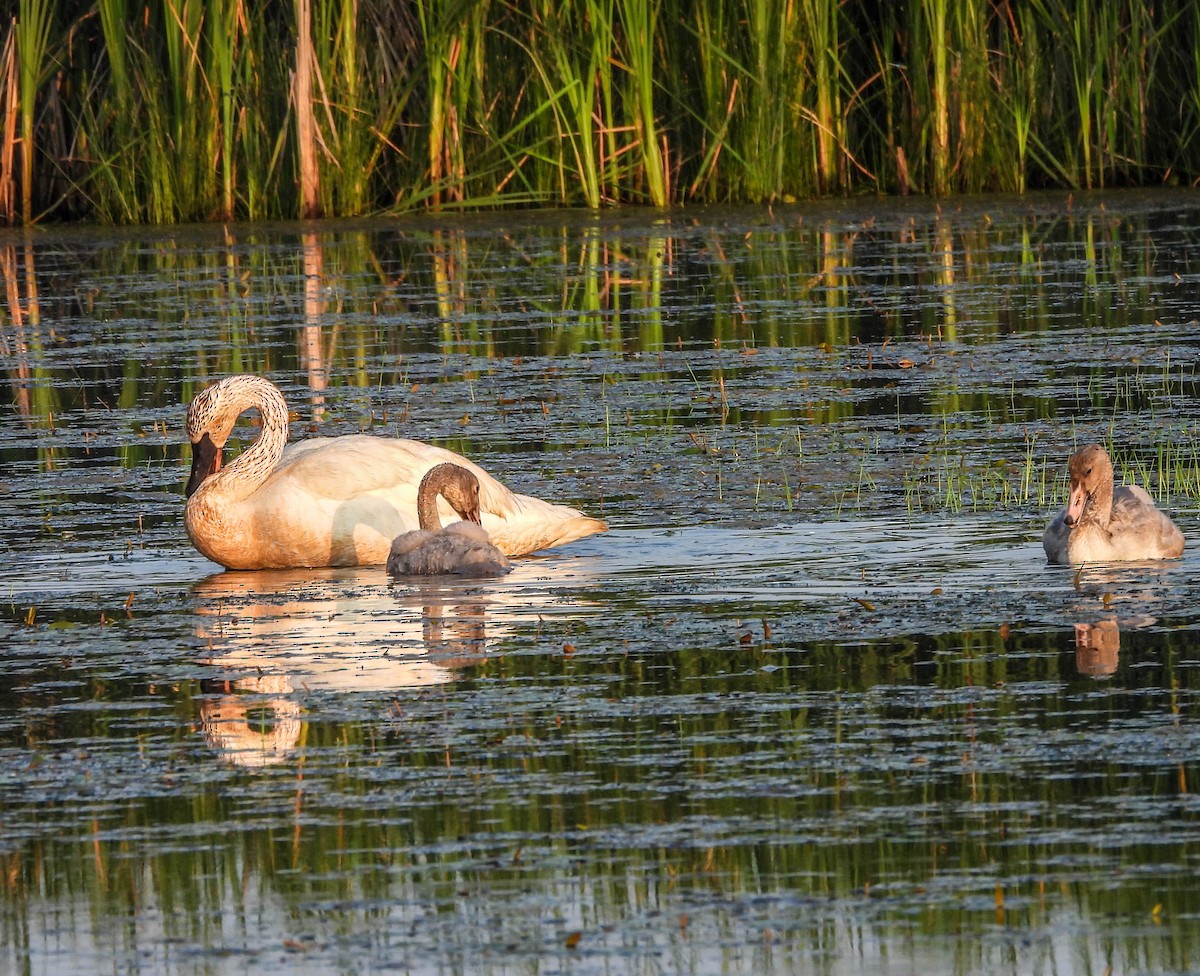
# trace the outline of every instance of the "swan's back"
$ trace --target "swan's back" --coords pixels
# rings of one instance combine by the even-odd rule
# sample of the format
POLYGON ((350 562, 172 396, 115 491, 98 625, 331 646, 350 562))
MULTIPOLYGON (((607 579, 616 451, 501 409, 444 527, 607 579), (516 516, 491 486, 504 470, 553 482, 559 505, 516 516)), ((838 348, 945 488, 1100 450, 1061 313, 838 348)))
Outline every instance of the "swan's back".
POLYGON ((417 441, 368 435, 348 436, 313 438, 289 444, 265 485, 263 490, 299 489, 318 498, 344 501, 361 495, 379 493, 411 495, 414 502, 421 479, 430 468, 448 461, 470 469, 480 481, 482 502, 485 481, 489 481, 487 499, 508 507, 506 496, 513 493, 474 465, 450 451, 417 441))
POLYGON ((1121 552, 1131 554, 1114 557, 1125 559, 1153 559, 1176 558, 1183 554, 1184 544, 1183 534, 1170 518, 1156 506, 1150 495, 1139 486, 1127 485, 1115 489, 1113 499, 1112 516, 1109 527, 1114 547, 1121 552))
MULTIPOLYGON (((570 507, 515 493, 468 459, 435 445, 399 438, 385 438, 368 435, 351 435, 332 438, 315 438, 291 444, 264 487, 263 496, 304 494, 325 503, 353 503, 371 499, 383 500, 398 512, 415 512, 418 486, 425 473, 438 464, 453 463, 470 471, 478 480, 482 522, 493 544, 506 554, 517 555, 561 545, 607 529, 607 524, 570 507)), ((459 518, 443 498, 437 502, 443 523, 459 518)), ((415 528, 412 523, 395 525, 389 539, 401 530, 415 528)))

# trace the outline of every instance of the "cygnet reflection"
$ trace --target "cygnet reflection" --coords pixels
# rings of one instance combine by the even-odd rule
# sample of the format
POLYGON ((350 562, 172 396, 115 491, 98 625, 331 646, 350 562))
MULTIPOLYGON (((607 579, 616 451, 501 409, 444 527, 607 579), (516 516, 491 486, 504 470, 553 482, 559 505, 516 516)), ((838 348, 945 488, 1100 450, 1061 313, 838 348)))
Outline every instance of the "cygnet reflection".
POLYGON ((1079 673, 1099 678, 1111 676, 1117 669, 1119 661, 1120 639, 1119 625, 1116 619, 1105 619, 1093 624, 1081 623, 1075 625, 1076 659, 1076 666, 1079 673))
POLYGON ((207 695, 200 700, 200 723, 207 742, 233 764, 250 768, 260 768, 281 763, 291 756, 299 740, 302 728, 301 705, 290 697, 294 690, 286 675, 263 675, 232 680, 206 679, 201 684, 207 695))

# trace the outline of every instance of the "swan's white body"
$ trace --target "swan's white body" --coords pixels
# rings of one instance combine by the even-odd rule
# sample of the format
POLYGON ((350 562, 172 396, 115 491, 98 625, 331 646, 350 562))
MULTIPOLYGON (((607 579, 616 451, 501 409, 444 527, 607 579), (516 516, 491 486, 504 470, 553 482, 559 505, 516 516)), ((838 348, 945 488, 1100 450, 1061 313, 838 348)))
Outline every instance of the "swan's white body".
POLYGON ((1069 505, 1051 521, 1044 534, 1043 543, 1048 560, 1055 563, 1076 564, 1096 562, 1156 560, 1178 558, 1184 550, 1184 537, 1172 520, 1156 506, 1147 492, 1139 486, 1125 485, 1115 488, 1111 459, 1101 446, 1092 444, 1073 455, 1069 464, 1071 478, 1069 505))
MULTIPOLYGON (((492 543, 507 555, 520 555, 559 545, 608 529, 605 523, 568 507, 514 493, 473 463, 451 451, 417 441, 361 435, 310 439, 286 447, 289 414, 281 393, 269 380, 248 374, 228 377, 198 394, 188 410, 188 431, 194 454, 185 515, 187 534, 200 553, 230 569, 250 569, 384 564, 396 535, 418 528, 417 490, 426 470, 445 461, 467 468, 479 479, 481 521, 492 543), (254 444, 225 468, 221 466, 221 451, 239 414, 251 409, 259 411, 263 429, 254 444)), ((459 517, 444 503, 439 508, 443 523, 459 517)))
POLYGON ((487 532, 480 523, 479 481, 467 468, 451 463, 444 463, 427 470, 418 488, 417 509, 420 528, 400 535, 393 541, 387 561, 387 572, 393 576, 418 576, 457 575, 479 577, 499 576, 512 571, 511 562, 489 541, 487 532), (462 520, 442 528, 437 506, 439 497, 446 500, 462 520))

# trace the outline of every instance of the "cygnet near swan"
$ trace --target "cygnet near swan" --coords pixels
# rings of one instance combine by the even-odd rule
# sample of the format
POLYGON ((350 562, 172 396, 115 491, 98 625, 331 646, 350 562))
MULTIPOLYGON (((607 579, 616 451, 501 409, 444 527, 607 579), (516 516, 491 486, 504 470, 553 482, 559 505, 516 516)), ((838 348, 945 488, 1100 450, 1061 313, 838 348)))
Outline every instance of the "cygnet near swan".
MULTIPOLYGON (((446 461, 468 469, 478 479, 480 520, 493 544, 507 555, 520 555, 564 544, 607 529, 606 524, 574 509, 514 493, 470 461, 450 451, 417 441, 362 435, 309 439, 286 447, 289 415, 282 393, 268 380, 253 375, 232 375, 208 387, 195 397, 187 412, 187 432, 194 450, 185 511, 186 532, 202 554, 230 569, 250 569, 384 564, 396 535, 418 528, 417 498, 420 481, 429 469, 446 461), (261 432, 252 446, 223 468, 222 450, 240 413, 253 409, 261 416, 261 432)), ((442 504, 442 518, 457 517, 448 504, 442 504)))
POLYGON ((1067 508, 1054 518, 1044 533, 1043 544, 1049 562, 1074 564, 1096 562, 1169 559, 1182 556, 1185 538, 1169 517, 1158 509, 1146 491, 1138 486, 1124 485, 1115 489, 1113 467, 1108 453, 1099 445, 1090 445, 1075 453, 1069 461, 1070 491, 1067 508))
POLYGON ((490 541, 480 522, 478 479, 465 468, 453 463, 442 463, 427 471, 418 487, 417 506, 420 528, 401 534, 393 541, 387 561, 387 572, 393 576, 459 575, 481 577, 502 575, 511 571, 512 564, 490 541), (463 520, 442 528, 437 509, 437 499, 440 494, 463 520))

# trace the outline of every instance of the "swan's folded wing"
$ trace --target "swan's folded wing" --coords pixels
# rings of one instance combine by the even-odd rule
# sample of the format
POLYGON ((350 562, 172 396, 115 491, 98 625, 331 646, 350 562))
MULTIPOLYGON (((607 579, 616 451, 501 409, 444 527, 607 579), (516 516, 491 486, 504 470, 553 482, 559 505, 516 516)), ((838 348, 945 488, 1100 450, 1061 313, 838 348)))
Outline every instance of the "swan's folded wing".
POLYGON ((1156 510, 1155 502, 1146 490, 1138 485, 1129 484, 1116 487, 1113 494, 1113 502, 1114 514, 1119 509, 1135 510, 1145 508, 1152 510, 1156 510))
POLYGON ((310 439, 290 445, 269 480, 287 480, 315 497, 341 501, 360 495, 398 492, 415 500, 417 488, 426 471, 438 463, 449 462, 468 468, 479 478, 481 507, 505 518, 515 504, 512 492, 470 461, 446 449, 412 440, 361 435, 310 439))
POLYGON ((1111 514, 1110 531, 1117 532, 1149 533, 1158 528, 1164 521, 1169 522, 1167 516, 1157 508, 1151 496, 1140 486, 1132 485, 1121 485, 1114 490, 1111 514))
MULTIPOLYGON (((466 468, 476 475, 480 488, 480 508, 483 525, 492 541, 505 555, 520 555, 563 544, 608 529, 603 521, 591 518, 573 508, 514 493, 474 463, 449 450, 417 441, 362 435, 301 441, 288 449, 263 489, 271 488, 275 494, 303 494, 305 504, 340 504, 355 499, 375 498, 403 517, 404 528, 411 528, 416 519, 416 501, 419 482, 428 469, 446 461, 466 468)), ((439 512, 443 525, 458 518, 447 502, 439 499, 439 512)))
POLYGON ((1139 486, 1125 485, 1115 489, 1110 528, 1114 538, 1120 539, 1122 544, 1140 555, 1144 553, 1146 558, 1174 558, 1182 554, 1185 542, 1182 533, 1168 515, 1157 508, 1151 496, 1139 486))

